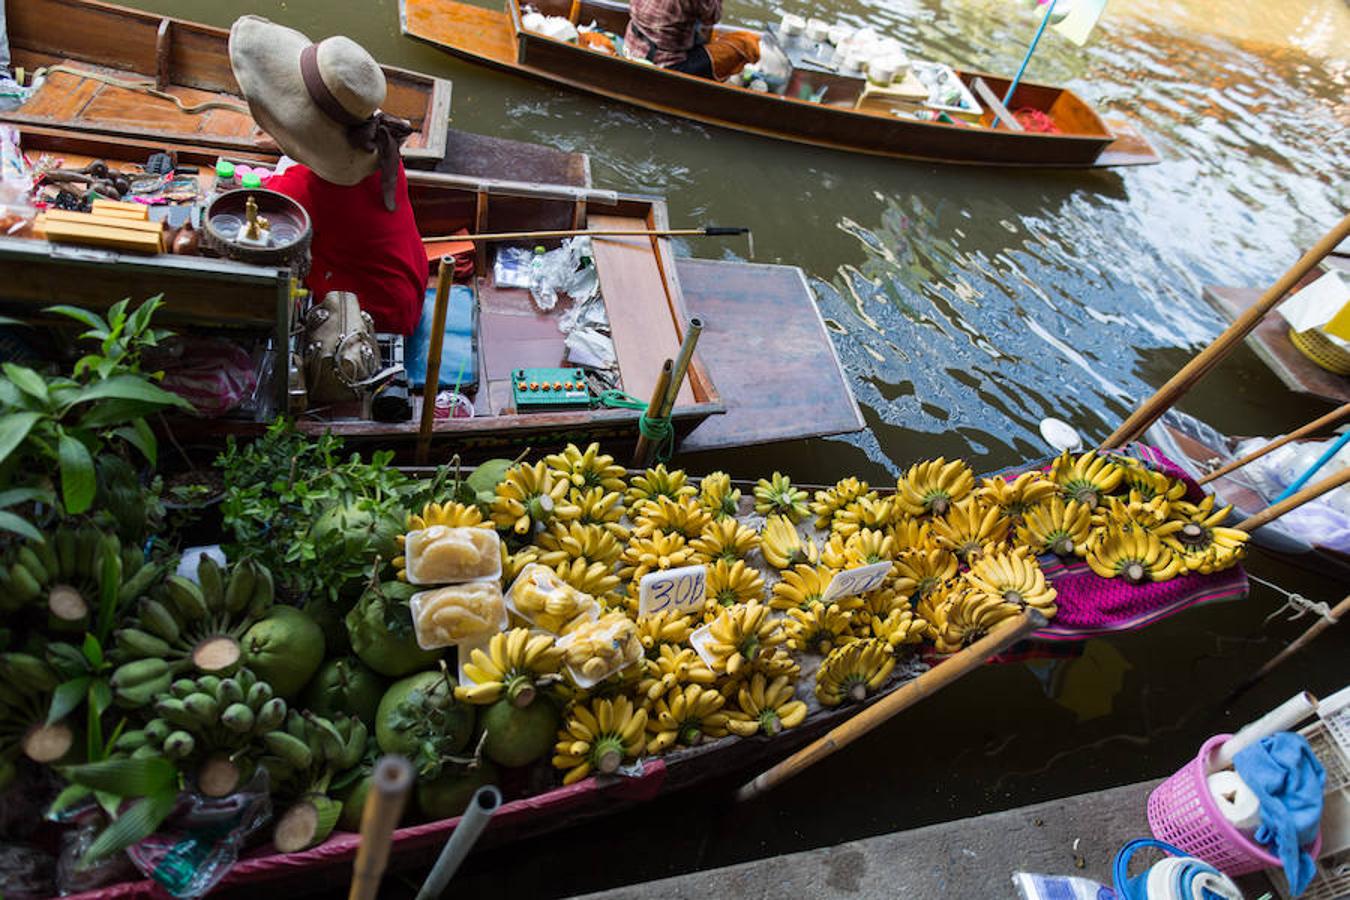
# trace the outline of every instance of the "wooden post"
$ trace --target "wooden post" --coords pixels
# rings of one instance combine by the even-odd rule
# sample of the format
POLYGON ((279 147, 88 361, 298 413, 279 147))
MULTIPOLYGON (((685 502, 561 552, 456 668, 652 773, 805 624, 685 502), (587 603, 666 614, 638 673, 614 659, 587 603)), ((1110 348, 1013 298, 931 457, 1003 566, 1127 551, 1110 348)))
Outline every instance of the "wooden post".
POLYGON ((1140 435, 1252 331, 1266 314, 1281 302, 1290 290, 1332 250, 1350 235, 1350 216, 1346 216, 1329 231, 1315 246, 1306 253, 1251 306, 1207 347, 1199 353, 1132 414, 1100 445, 1103 450, 1122 446, 1140 435))
MULTIPOLYGON (((672 380, 673 360, 667 359, 663 364, 646 411, 646 415, 649 419, 659 418, 672 380)), ((655 448, 651 441, 644 435, 640 434, 635 448, 632 466, 638 468, 644 468, 649 464, 655 448)))
POLYGON ((742 802, 766 792, 871 731, 897 714, 984 664, 991 658, 1047 624, 1047 618, 1036 609, 1029 609, 1020 616, 1007 620, 977 642, 953 655, 846 721, 779 764, 772 767, 745 784, 737 791, 736 800, 742 802))
POLYGON ((1350 466, 1336 474, 1324 479, 1269 507, 1243 521, 1234 527, 1250 533, 1309 501, 1350 482, 1350 466))
POLYGON ((579 24, 582 8, 582 0, 572 0, 568 15, 568 20, 573 25, 579 24))
POLYGON ((402 814, 405 803, 414 781, 414 773, 411 764, 401 756, 385 755, 376 763, 372 786, 366 797, 361 823, 361 839, 355 860, 348 900, 375 900, 388 859, 392 843, 392 835, 402 814))
POLYGON ((1209 483, 1242 467, 1293 441, 1312 435, 1324 428, 1335 424, 1350 415, 1350 402, 1292 432, 1268 443, 1255 451, 1237 460, 1232 461, 1199 479, 1198 484, 1203 485, 1209 483))
POLYGON ((1300 651, 1313 640, 1343 617, 1350 613, 1350 596, 1347 596, 1331 609, 1328 618, 1321 619, 1313 624, 1301 635, 1292 642, 1283 650, 1261 667, 1244 686, 1248 686, 1262 678, 1275 668, 1300 651))
POLYGON ((418 441, 415 456, 416 462, 420 465, 427 462, 434 425, 435 398, 438 391, 445 323, 447 318, 449 293, 453 280, 454 262, 452 257, 442 257, 439 264, 435 294, 432 325, 425 369, 425 380, 418 441))

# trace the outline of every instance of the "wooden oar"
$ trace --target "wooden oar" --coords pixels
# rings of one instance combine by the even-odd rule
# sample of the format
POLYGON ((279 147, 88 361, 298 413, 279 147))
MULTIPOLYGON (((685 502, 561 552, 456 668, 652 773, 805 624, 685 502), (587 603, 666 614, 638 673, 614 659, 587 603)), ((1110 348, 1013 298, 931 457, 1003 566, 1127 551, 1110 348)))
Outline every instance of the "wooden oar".
POLYGON ((1232 461, 1199 479, 1197 483, 1203 485, 1232 472, 1291 442, 1311 435, 1350 416, 1350 402, 1292 432, 1268 443, 1257 450, 1237 460, 1232 461))
POLYGON ((417 464, 426 464, 434 426, 435 397, 438 391, 445 323, 448 311, 448 295, 453 282, 454 262, 452 257, 441 257, 438 270, 433 313, 433 321, 425 367, 425 379, 419 433, 415 454, 417 464))
POLYGON ((401 756, 387 755, 377 761, 372 778, 372 785, 366 797, 361 820, 361 840, 357 851, 348 900, 375 900, 391 849, 393 832, 402 814, 405 803, 414 781, 414 773, 411 764, 401 756))
POLYGON ((1047 624, 1046 617, 1034 609, 1029 609, 1020 616, 1007 620, 975 643, 953 655, 838 726, 787 759, 765 771, 739 788, 735 796, 737 802, 743 802, 768 791, 871 731, 897 714, 986 663, 991 658, 1047 624))
POLYGON ((1303 489, 1289 497, 1264 509, 1258 513, 1241 522, 1234 527, 1250 533, 1309 501, 1350 482, 1350 466, 1339 472, 1303 489))
POLYGON ((751 233, 748 227, 716 226, 706 226, 702 228, 678 229, 611 229, 532 231, 489 233, 424 237, 423 243, 460 241, 477 242, 568 238, 581 236, 602 237, 630 236, 663 237, 733 236, 751 233))
POLYGON ((1272 285, 1261 297, 1210 344, 1162 386, 1102 443, 1102 449, 1116 448, 1136 439, 1168 409, 1172 406, 1256 327, 1263 317, 1282 301, 1289 291, 1330 252, 1350 235, 1350 216, 1346 216, 1272 285))
POLYGON ((1338 621, 1342 617, 1350 614, 1350 596, 1347 596, 1331 609, 1327 618, 1320 619, 1309 627, 1306 631, 1292 642, 1283 650, 1267 662, 1246 682, 1238 690, 1244 690, 1267 675, 1271 671, 1304 648, 1308 644, 1338 621))

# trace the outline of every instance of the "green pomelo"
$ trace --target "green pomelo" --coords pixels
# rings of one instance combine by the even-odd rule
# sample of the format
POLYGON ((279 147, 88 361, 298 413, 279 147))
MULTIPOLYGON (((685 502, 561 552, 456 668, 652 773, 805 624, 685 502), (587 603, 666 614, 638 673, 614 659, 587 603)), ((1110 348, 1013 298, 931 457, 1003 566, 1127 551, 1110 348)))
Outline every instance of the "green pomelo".
POLYGON ((373 782, 373 774, 367 774, 357 780, 337 798, 342 801, 342 809, 338 823, 338 827, 346 831, 359 833, 365 801, 373 782))
POLYGON ((467 746, 474 727, 475 713, 472 706, 456 701, 453 697, 454 679, 434 670, 418 673, 395 683, 386 691, 377 708, 375 729, 377 742, 383 753, 395 753, 413 759, 428 740, 435 742, 439 751, 456 754, 467 746))
MULTIPOLYGON (((386 612, 386 603, 401 603, 406 611, 406 599, 391 598, 385 601, 362 600, 347 615, 345 621, 353 652, 369 667, 383 676, 397 678, 433 666, 440 655, 438 651, 424 650, 418 646, 411 624, 411 614, 407 613, 408 623, 406 632, 391 631, 386 612)), ((392 593, 393 585, 383 587, 387 595, 392 593)))
POLYGON ((503 697, 480 714, 480 728, 486 735, 483 745, 484 754, 498 764, 508 767, 518 767, 528 765, 548 753, 553 747, 560 724, 560 718, 552 703, 545 699, 540 698, 524 707, 517 707, 503 697))
POLYGON ((448 768, 437 778, 419 782, 417 786, 417 800, 419 808, 426 818, 433 821, 456 817, 463 813, 478 788, 495 783, 497 779, 497 771, 490 761, 484 760, 472 769, 454 770, 448 768))
POLYGON ((244 664, 263 680, 270 684, 275 695, 291 700, 316 673, 323 660, 325 647, 322 629, 308 616, 294 607, 280 605, 273 607, 267 616, 252 626, 242 638, 244 664))
POLYGON ((337 713, 342 712, 359 719, 368 726, 374 725, 377 709, 387 687, 385 680, 355 657, 342 657, 325 662, 304 689, 302 700, 305 708, 320 716, 331 719, 337 713))

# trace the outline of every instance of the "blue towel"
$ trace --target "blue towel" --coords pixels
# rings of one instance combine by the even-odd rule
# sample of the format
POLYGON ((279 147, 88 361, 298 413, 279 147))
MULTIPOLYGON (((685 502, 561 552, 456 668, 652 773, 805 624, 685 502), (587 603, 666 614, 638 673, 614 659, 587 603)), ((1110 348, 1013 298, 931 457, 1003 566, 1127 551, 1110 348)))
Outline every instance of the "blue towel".
POLYGON ((1296 896, 1304 891, 1315 873, 1315 864, 1311 855, 1302 849, 1315 841, 1319 829, 1325 784, 1326 772, 1305 738, 1296 733, 1278 732, 1240 751, 1234 757, 1234 769, 1260 801, 1260 823, 1254 835, 1255 842, 1272 849, 1280 859, 1292 892, 1296 896))
MULTIPOLYGON (((454 387, 458 376, 461 391, 471 393, 478 386, 478 372, 476 348, 476 318, 475 299, 472 289, 462 285, 453 285, 449 294, 438 386, 447 389, 454 387)), ((415 331, 405 344, 405 366, 411 387, 422 387, 426 381, 426 363, 434 315, 434 286, 426 291, 421 318, 415 331)))

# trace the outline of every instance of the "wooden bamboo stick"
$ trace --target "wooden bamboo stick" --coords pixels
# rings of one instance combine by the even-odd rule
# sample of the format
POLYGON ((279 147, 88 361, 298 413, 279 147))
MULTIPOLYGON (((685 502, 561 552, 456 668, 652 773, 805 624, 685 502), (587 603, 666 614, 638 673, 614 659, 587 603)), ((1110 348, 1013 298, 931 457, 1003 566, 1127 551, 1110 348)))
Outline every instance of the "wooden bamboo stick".
MULTIPOLYGON (((650 420, 661 416, 661 408, 665 401, 672 378, 674 360, 668 359, 664 361, 646 411, 646 415, 650 420)), ((633 464, 634 468, 644 468, 649 464, 654 448, 652 442, 644 435, 640 434, 634 450, 633 464)))
POLYGON ((569 22, 573 25, 578 25, 582 9, 582 0, 572 0, 568 15, 569 22))
POLYGON ((686 378, 694 351, 704 326, 703 320, 696 316, 691 316, 686 325, 684 335, 674 363, 670 383, 661 410, 662 417, 668 417, 673 410, 682 385, 686 378))
POLYGON ((1350 235, 1350 216, 1346 216, 1272 285, 1260 298, 1209 345, 1189 362, 1122 423, 1101 445, 1102 449, 1117 448, 1138 437, 1254 329, 1264 316, 1282 301, 1289 291, 1332 250, 1350 235))
POLYGON ((1199 479, 1198 484, 1203 485, 1232 472, 1291 442, 1308 436, 1337 423, 1350 415, 1350 403, 1348 403, 1292 432, 1268 443, 1257 450, 1237 460, 1232 461, 1199 479))
POLYGON ((1262 666, 1244 685, 1245 687, 1261 679, 1278 666, 1299 652, 1312 641, 1343 617, 1350 614, 1350 596, 1347 596, 1330 610, 1329 618, 1320 619, 1279 653, 1262 666))
POLYGON ((793 755, 747 782, 736 793, 737 802, 746 801, 773 788, 861 737, 899 713, 984 664, 991 658, 1046 625, 1048 619, 1035 609, 1029 609, 1020 616, 1007 620, 975 643, 955 654, 846 721, 793 755))
POLYGON ((387 755, 379 759, 374 769, 372 786, 366 797, 361 823, 361 839, 355 860, 348 900, 375 900, 392 845, 392 835, 402 814, 405 803, 414 781, 412 765, 401 756, 387 755))
POLYGON ((1250 533, 1309 501, 1350 482, 1350 466, 1339 472, 1303 489, 1282 501, 1274 504, 1234 526, 1250 533))
POLYGON ((453 281, 454 262, 452 257, 442 257, 439 264, 433 311, 433 321, 425 368, 425 380, 418 441, 415 454, 417 464, 425 464, 428 457, 434 425, 435 398, 438 391, 445 323, 447 317, 449 291, 453 281))
POLYGON ((599 237, 642 236, 648 237, 697 236, 733 236, 748 233, 749 228, 708 226, 701 228, 675 229, 616 229, 529 231, 437 236, 422 237, 423 243, 458 241, 481 242, 565 238, 582 236, 599 237))

